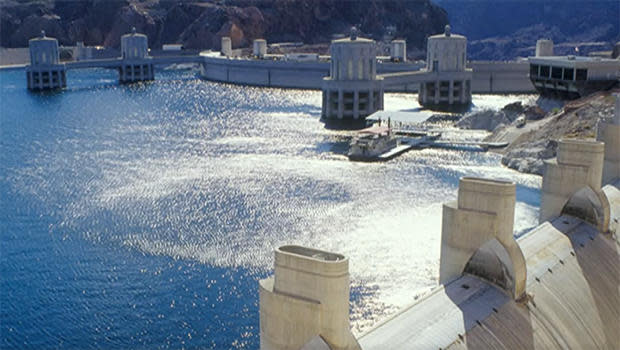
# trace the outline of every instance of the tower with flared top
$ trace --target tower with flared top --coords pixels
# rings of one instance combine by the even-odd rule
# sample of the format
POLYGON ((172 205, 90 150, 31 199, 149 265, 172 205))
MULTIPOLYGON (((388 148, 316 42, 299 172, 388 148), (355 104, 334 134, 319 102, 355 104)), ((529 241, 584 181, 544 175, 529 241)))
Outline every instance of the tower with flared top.
POLYGON ((65 65, 60 63, 59 54, 58 42, 55 38, 47 37, 42 30, 40 36, 29 40, 30 64, 26 69, 27 79, 27 87, 31 90, 43 90, 60 89, 66 87, 66 70, 65 65))
POLYGON ((428 38, 427 49, 426 72, 424 81, 420 83, 420 87, 418 97, 419 103, 423 106, 436 107, 468 106, 471 102, 471 92, 472 70, 466 67, 466 60, 467 40, 464 36, 452 34, 450 26, 446 25, 444 34, 433 35, 428 38))
POLYGON ((376 76, 376 46, 374 40, 358 37, 357 29, 353 28, 349 37, 332 41, 330 46, 331 56, 330 76, 323 79, 322 92, 323 96, 322 109, 322 118, 326 121, 334 120, 341 121, 362 121, 369 115, 383 108, 383 96, 384 90, 382 78, 376 76))
POLYGON ((141 81, 154 80, 154 73, 153 64, 148 52, 148 39, 146 35, 137 33, 135 28, 132 28, 132 33, 121 36, 121 46, 122 62, 119 68, 119 81, 122 83, 129 83, 141 81))

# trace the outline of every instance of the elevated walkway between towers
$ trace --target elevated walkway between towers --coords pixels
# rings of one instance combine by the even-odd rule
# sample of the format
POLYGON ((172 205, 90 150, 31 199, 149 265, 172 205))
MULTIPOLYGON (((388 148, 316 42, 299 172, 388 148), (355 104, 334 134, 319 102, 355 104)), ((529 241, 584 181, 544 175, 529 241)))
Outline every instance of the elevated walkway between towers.
POLYGON ((359 340, 362 349, 452 349, 481 348, 533 349, 588 348, 618 348, 620 341, 620 244, 611 235, 598 233, 595 227, 578 219, 567 216, 562 216, 545 223, 517 240, 527 263, 527 296, 522 300, 515 301, 506 293, 492 284, 467 274, 439 288, 422 300, 407 308, 362 336, 359 340))
MULTIPOLYGON (((124 60, 121 58, 113 58, 111 59, 99 59, 78 61, 65 63, 66 69, 77 69, 100 68, 118 68, 123 64, 124 60)), ((201 63, 203 59, 199 56, 166 56, 164 57, 151 57, 145 60, 155 65, 187 64, 192 63, 201 63)))

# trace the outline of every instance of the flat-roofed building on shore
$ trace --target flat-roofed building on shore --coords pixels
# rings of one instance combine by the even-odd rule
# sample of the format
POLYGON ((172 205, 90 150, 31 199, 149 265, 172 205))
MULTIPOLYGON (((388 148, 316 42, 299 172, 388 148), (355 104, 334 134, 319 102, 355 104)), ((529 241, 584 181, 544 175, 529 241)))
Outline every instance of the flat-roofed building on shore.
MULTIPOLYGON (((530 66, 529 78, 538 92, 544 95, 550 95, 570 99, 578 98, 602 90, 606 90, 618 85, 620 78, 620 59, 607 59, 598 57, 570 56, 547 56, 539 52, 537 43, 537 56, 528 58, 530 66)), ((553 47, 541 51, 553 53, 553 47)))

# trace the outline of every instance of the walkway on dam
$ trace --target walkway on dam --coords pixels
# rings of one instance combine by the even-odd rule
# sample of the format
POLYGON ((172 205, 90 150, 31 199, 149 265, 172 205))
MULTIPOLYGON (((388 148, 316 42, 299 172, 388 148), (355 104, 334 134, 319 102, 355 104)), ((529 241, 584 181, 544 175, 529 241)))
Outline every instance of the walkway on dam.
MULTIPOLYGON (((134 62, 131 60, 124 60, 121 58, 113 58, 109 59, 103 59, 89 60, 69 62, 65 63, 66 69, 77 69, 100 68, 117 68, 126 62, 134 62)), ((166 56, 164 57, 153 57, 138 60, 138 61, 151 63, 155 65, 187 64, 192 63, 202 63, 202 56, 166 56)))

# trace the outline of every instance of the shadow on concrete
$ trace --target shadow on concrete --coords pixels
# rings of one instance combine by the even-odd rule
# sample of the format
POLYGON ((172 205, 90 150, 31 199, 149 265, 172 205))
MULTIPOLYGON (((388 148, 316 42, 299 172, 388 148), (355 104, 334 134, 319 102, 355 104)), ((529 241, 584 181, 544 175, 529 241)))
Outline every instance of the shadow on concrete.
POLYGON ((457 348, 474 349, 486 349, 490 348, 499 349, 521 349, 526 350, 535 349, 534 342, 534 335, 531 315, 527 305, 515 302, 506 292, 487 282, 483 281, 486 286, 467 299, 463 300, 463 291, 474 287, 460 283, 452 283, 450 287, 445 290, 447 295, 461 311, 465 334, 458 334, 454 342, 458 344, 457 348))
POLYGON ((514 302, 511 292, 514 286, 514 277, 511 273, 512 269, 511 261, 505 248, 496 240, 492 239, 481 246, 472 256, 464 269, 464 275, 470 278, 461 278, 446 286, 445 293, 460 310, 462 314, 464 334, 459 334, 455 341, 469 349, 499 348, 514 349, 534 349, 534 337, 530 312, 527 304, 514 302))
MULTIPOLYGON (((576 259, 589 288, 589 295, 592 297, 605 339, 605 344, 602 348, 616 349, 620 348, 620 248, 609 234, 598 233, 593 226, 590 233, 584 232, 568 233, 576 259)), ((598 327, 590 320, 582 320, 587 327, 598 327)))

